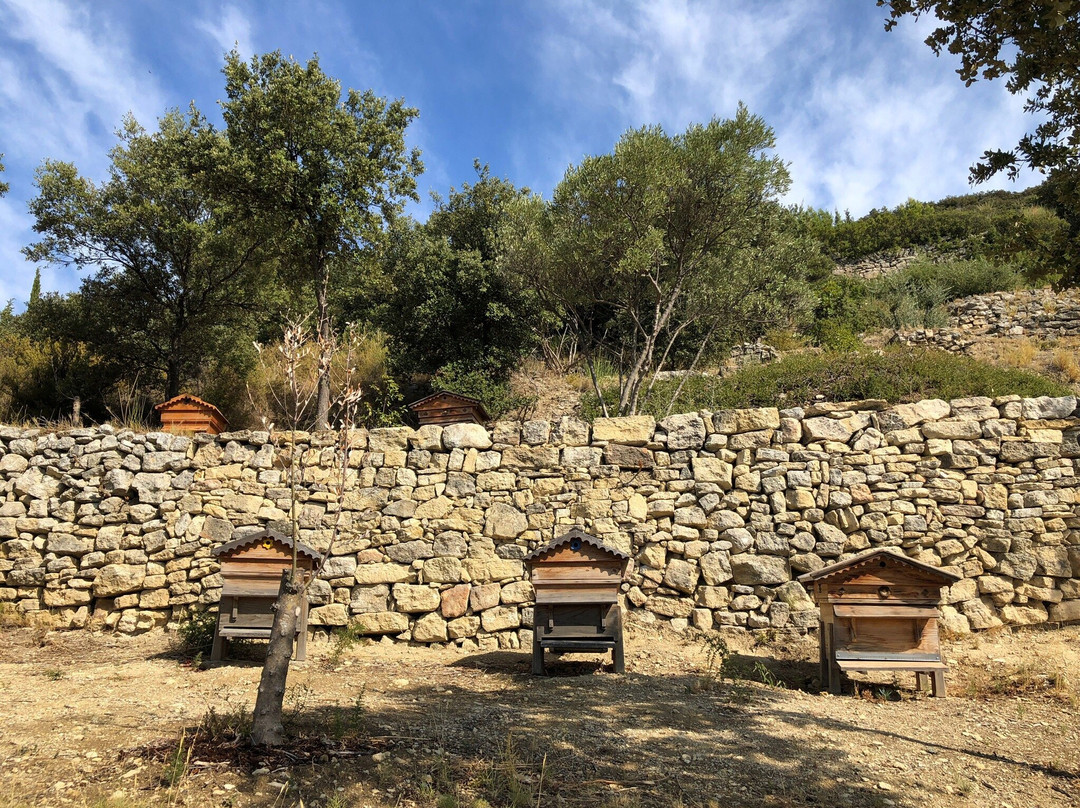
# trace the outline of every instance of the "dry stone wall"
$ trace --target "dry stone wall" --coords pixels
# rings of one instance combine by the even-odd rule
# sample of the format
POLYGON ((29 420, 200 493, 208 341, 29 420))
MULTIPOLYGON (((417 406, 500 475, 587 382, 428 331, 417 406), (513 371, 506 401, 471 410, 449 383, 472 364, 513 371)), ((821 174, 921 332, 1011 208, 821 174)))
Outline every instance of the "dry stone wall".
POLYGON ((1033 336, 1042 338, 1080 336, 1080 289, 1071 288, 1058 291, 1047 289, 1000 292, 963 298, 950 304, 950 326, 942 329, 921 329, 898 333, 898 339, 904 344, 934 347, 956 353, 965 353, 977 338, 998 336, 1013 337, 1033 336))
MULTIPOLYGON (((336 519, 344 526, 313 593, 312 624, 332 627, 357 619, 367 633, 426 643, 455 642, 472 648, 517 647, 529 638, 532 594, 521 560, 530 549, 575 525, 634 555, 634 567, 625 591, 634 621, 685 626, 815 627, 817 614, 795 576, 869 548, 886 547, 965 576, 946 593, 945 626, 954 631, 1080 619, 1080 498, 1076 473, 1080 434, 1076 398, 925 400, 892 408, 878 402, 690 413, 655 421, 650 417, 546 421, 383 429, 354 433, 349 488, 339 502, 331 492, 332 435, 298 435, 309 468, 300 509, 301 539, 325 551, 336 519)), ((222 583, 213 547, 266 525, 284 528, 292 497, 281 467, 285 454, 264 431, 191 437, 123 432, 105 426, 59 433, 0 427, 0 605, 26 613, 50 612, 65 626, 101 625, 128 633, 168 624, 196 605, 216 604, 222 583)))

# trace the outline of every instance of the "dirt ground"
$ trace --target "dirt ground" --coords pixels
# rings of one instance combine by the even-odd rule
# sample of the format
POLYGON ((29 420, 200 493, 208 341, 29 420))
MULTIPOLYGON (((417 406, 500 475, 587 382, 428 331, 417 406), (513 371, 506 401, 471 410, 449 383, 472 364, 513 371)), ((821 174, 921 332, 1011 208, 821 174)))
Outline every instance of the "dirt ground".
POLYGON ((44 805, 125 808, 149 805, 238 806, 613 806, 1012 806, 1080 806, 1080 626, 1051 631, 1001 632, 956 640, 947 645, 949 698, 935 700, 913 690, 913 674, 856 683, 859 693, 836 697, 817 693, 816 642, 810 637, 729 635, 730 652, 722 669, 703 640, 636 630, 629 639, 626 675, 615 676, 600 656, 569 656, 549 663, 549 677, 532 677, 526 652, 473 653, 376 643, 343 649, 330 642, 313 645, 307 662, 293 664, 286 701, 294 744, 269 756, 235 740, 254 701, 261 664, 254 658, 199 671, 174 651, 171 637, 159 634, 135 637, 11 628, 0 633, 0 808, 44 805))

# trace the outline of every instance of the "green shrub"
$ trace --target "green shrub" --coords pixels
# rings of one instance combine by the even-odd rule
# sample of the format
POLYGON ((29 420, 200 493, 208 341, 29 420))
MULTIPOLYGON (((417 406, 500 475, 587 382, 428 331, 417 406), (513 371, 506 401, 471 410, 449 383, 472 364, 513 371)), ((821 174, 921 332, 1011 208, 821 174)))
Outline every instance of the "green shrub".
POLYGON ((178 651, 183 655, 200 661, 211 652, 215 633, 217 613, 202 609, 196 609, 185 619, 180 621, 177 627, 176 646, 178 651))
POLYGON ((493 373, 481 368, 470 367, 465 363, 452 363, 439 369, 431 381, 431 386, 434 391, 448 391, 478 399, 493 418, 498 418, 510 411, 523 408, 533 403, 533 399, 513 394, 508 381, 501 379, 493 373))
MULTIPOLYGON (((930 398, 949 399, 974 395, 996 396, 1010 394, 1026 396, 1067 395, 1070 391, 1066 386, 1045 377, 1012 368, 1001 368, 966 357, 925 349, 893 348, 883 351, 824 352, 790 355, 773 364, 747 367, 729 377, 697 376, 689 378, 671 412, 763 406, 789 407, 808 404, 822 397, 827 401, 882 399, 895 403, 930 398)), ((678 380, 659 382, 640 411, 662 418, 678 380)), ((587 396, 582 408, 588 416, 595 417, 599 408, 594 396, 587 396)))

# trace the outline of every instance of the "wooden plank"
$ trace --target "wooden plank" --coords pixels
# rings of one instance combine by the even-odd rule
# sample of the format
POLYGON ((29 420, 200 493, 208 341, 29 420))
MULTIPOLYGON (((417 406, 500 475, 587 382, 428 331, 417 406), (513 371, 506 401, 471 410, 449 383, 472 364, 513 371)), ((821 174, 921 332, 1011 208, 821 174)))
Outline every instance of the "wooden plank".
POLYGON ((904 661, 941 662, 940 654, 917 652, 907 653, 900 655, 889 652, 865 651, 856 651, 837 649, 836 654, 837 661, 846 660, 871 661, 877 660, 890 661, 900 660, 904 661))
POLYGON ((552 605, 581 603, 586 604, 612 604, 618 602, 618 593, 605 590, 579 589, 570 590, 548 591, 550 590, 537 591, 535 595, 535 603, 552 605))
POLYGON ((947 671, 947 665, 941 662, 925 661, 879 660, 837 660, 838 667, 844 671, 860 671, 864 672, 893 670, 914 671, 947 671))
POLYGON ((833 613, 840 618, 899 618, 928 619, 937 618, 939 614, 936 607, 917 605, 880 603, 866 604, 854 604, 847 603, 833 605, 833 613))

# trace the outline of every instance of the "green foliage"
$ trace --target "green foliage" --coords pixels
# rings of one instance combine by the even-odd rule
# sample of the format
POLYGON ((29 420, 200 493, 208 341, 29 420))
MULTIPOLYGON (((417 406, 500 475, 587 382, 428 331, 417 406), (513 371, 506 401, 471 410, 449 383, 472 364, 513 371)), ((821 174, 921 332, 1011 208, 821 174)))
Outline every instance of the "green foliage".
MULTIPOLYGON (((405 147, 405 128, 418 113, 400 100, 388 101, 368 91, 349 90, 343 95, 340 83, 323 72, 316 56, 303 65, 277 51, 254 57, 246 64, 235 49, 225 58, 226 101, 222 104, 229 142, 239 157, 236 181, 254 217, 281 230, 276 246, 285 276, 296 290, 308 290, 316 300, 316 327, 321 339, 331 336, 331 297, 338 289, 353 289, 363 283, 356 276, 365 266, 374 245, 381 241, 385 225, 400 213, 404 199, 417 199, 415 178, 422 170, 418 150, 405 147)), ((328 423, 331 379, 327 368, 319 374, 316 427, 324 430, 328 423)))
MULTIPOLYGON (((1010 368, 1000 368, 966 357, 924 349, 891 348, 883 351, 867 350, 794 354, 768 365, 749 366, 728 377, 696 376, 690 378, 676 402, 675 412, 766 406, 790 407, 809 404, 816 400, 839 401, 866 399, 884 399, 894 403, 929 398, 949 399, 973 395, 994 396, 1017 394, 1024 396, 1068 395, 1070 391, 1065 385, 1035 374, 1010 368)), ((646 401, 643 411, 661 418, 665 413, 671 389, 663 389, 646 401)), ((595 417, 600 410, 594 398, 585 398, 584 407, 587 417, 595 417)), ((662 382, 664 386, 674 386, 674 382, 662 382)))
POLYGON ((384 323, 398 348, 397 365, 413 373, 431 373, 448 364, 468 364, 496 375, 506 375, 535 345, 540 320, 539 305, 535 293, 523 285, 519 274, 501 260, 500 230, 508 208, 529 192, 516 189, 508 180, 491 177, 488 167, 476 163, 477 181, 458 190, 451 188, 448 200, 437 200, 436 207, 424 225, 407 224, 395 229, 386 264, 389 283, 384 308, 384 323))
POLYGON ((1064 222, 1039 202, 1039 191, 1031 190, 1019 193, 999 191, 949 198, 933 203, 911 200, 893 209, 876 209, 856 220, 836 220, 830 228, 820 223, 813 230, 823 243, 825 251, 837 261, 854 261, 870 255, 895 253, 908 248, 922 248, 974 258, 989 258, 997 262, 1020 262, 1033 273, 1041 243, 1053 240, 1064 227, 1064 222))
POLYGON ((176 631, 176 646, 179 653, 190 658, 201 660, 211 652, 217 619, 217 613, 201 608, 193 610, 189 615, 178 623, 176 631))
MULTIPOLYGON (((3 181, 0 181, 0 197, 4 196, 9 192, 10 188, 9 184, 3 181)), ((5 167, 2 161, 3 155, 4 154, 0 153, 0 174, 4 173, 5 167)))
POLYGON ((654 371, 677 358, 680 366, 692 365, 713 346, 755 335, 791 315, 799 300, 801 272, 814 248, 793 214, 778 203, 791 182, 783 161, 773 153, 774 135, 764 121, 740 107, 734 119, 692 125, 683 133, 671 136, 657 126, 626 132, 611 154, 588 158, 569 169, 555 190, 551 204, 529 199, 518 206, 512 265, 530 275, 549 309, 570 324, 586 357, 608 356, 620 366, 622 383, 615 409, 621 415, 636 412, 654 371))
POLYGON ((36 173, 38 196, 29 204, 40 240, 26 250, 27 258, 92 269, 94 274, 84 280, 81 288, 84 340, 121 363, 129 379, 138 373, 165 396, 176 395, 184 383, 196 378, 206 358, 232 356, 237 344, 244 346, 259 299, 257 280, 262 249, 272 232, 239 213, 231 201, 232 187, 224 180, 231 172, 229 148, 223 138, 193 106, 186 114, 173 110, 158 120, 158 132, 148 133, 129 117, 124 121, 119 143, 110 153, 110 178, 100 186, 85 178, 69 163, 46 161, 36 173))
POLYGON ((533 403, 533 399, 513 393, 509 382, 481 369, 473 368, 465 364, 454 363, 440 368, 431 381, 431 386, 434 391, 448 391, 475 398, 481 401, 491 418, 498 418, 512 411, 526 407, 533 403))

